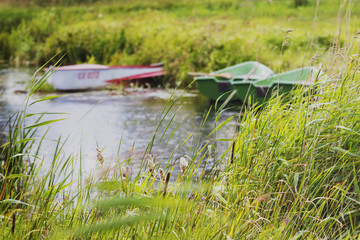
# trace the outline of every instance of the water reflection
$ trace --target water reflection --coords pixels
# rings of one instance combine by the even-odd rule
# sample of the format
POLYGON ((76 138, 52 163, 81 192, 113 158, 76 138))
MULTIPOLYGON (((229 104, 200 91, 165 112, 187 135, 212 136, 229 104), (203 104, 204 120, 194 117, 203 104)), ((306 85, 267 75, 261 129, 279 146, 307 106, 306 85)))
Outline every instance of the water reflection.
MULTIPOLYGON (((208 139, 204 139, 214 128, 214 111, 210 114, 209 118, 202 129, 203 120, 211 105, 206 98, 201 97, 195 90, 186 92, 169 90, 150 89, 130 89, 123 92, 109 91, 96 91, 66 94, 62 97, 32 105, 29 109, 30 113, 46 112, 59 113, 44 116, 43 120, 49 120, 63 118, 67 119, 52 124, 50 128, 42 127, 37 134, 37 138, 41 138, 46 133, 46 139, 40 147, 40 155, 45 159, 44 166, 48 168, 56 147, 55 140, 61 139, 66 142, 61 152, 63 156, 74 155, 77 163, 82 162, 82 172, 86 175, 100 167, 96 157, 96 147, 103 149, 102 153, 106 164, 110 166, 117 161, 125 160, 131 155, 135 162, 140 160, 155 132, 156 136, 151 152, 164 166, 171 156, 171 162, 183 155, 191 156, 209 140, 212 144, 216 144, 219 152, 223 151, 231 144, 227 141, 215 142, 214 135, 208 139), (174 101, 167 101, 174 92, 174 101), (157 127, 162 120, 161 127, 156 131, 157 127), (166 111, 171 106, 170 111, 166 111)), ((34 69, 7 68, 0 71, 0 80, 6 87, 1 97, 7 104, 6 110, 2 109, 3 114, 9 111, 13 112, 22 108, 25 96, 22 92, 31 79, 34 69)), ((216 139, 231 139, 234 133, 235 121, 232 122, 216 134, 216 139)), ((237 110, 223 112, 220 122, 237 114, 237 110)), ((34 99, 44 97, 41 95, 36 95, 34 99)))

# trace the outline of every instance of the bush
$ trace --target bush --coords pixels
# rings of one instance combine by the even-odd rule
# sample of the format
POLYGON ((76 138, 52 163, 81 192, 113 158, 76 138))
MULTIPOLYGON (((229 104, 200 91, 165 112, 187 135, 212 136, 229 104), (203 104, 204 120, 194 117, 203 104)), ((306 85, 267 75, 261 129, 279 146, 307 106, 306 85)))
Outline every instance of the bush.
POLYGON ((308 0, 294 0, 294 5, 296 8, 301 6, 305 6, 308 5, 308 0))

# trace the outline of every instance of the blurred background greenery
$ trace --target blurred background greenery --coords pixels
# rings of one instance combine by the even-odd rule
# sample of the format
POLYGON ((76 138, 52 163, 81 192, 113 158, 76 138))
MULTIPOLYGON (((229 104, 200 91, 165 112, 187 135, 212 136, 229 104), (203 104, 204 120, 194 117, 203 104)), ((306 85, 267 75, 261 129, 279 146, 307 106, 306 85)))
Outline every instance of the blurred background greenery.
POLYGON ((192 1, 188 0, 130 1, 108 1, 80 0, 76 1, 60 0, 47 1, 36 0, 32 1, 2 1, 0 13, 0 60, 15 65, 38 65, 42 64, 59 52, 67 54, 62 64, 73 64, 86 62, 113 65, 164 63, 168 73, 162 85, 187 85, 192 79, 185 74, 189 71, 212 71, 244 61, 255 60, 271 67, 276 71, 288 70, 292 68, 315 64, 323 60, 324 53, 333 48, 341 48, 347 33, 352 36, 359 24, 360 3, 353 2, 350 16, 348 3, 338 0, 315 1, 299 0, 243 0, 239 1, 219 0, 192 1), (284 41, 285 31, 292 30, 286 46, 282 47, 284 41), (347 18, 351 23, 339 19, 348 14, 347 18))

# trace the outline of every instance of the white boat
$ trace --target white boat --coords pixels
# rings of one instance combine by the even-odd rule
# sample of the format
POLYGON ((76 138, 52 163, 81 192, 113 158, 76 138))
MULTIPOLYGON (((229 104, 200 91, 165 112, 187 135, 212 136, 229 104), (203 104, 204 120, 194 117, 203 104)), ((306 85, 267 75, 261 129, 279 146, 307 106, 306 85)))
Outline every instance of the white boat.
POLYGON ((142 66, 108 66, 96 64, 79 64, 77 65, 71 65, 52 68, 48 69, 48 71, 53 71, 48 80, 57 90, 69 91, 70 90, 82 90, 102 88, 110 84, 118 84, 124 81, 140 79, 165 75, 164 68, 158 65, 142 66))

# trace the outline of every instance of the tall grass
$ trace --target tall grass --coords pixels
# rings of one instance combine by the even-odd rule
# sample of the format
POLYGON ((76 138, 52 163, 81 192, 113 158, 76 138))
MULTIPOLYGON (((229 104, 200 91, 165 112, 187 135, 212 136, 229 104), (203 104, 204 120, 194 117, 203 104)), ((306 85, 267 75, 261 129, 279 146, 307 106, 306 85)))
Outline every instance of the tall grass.
MULTIPOLYGON (((311 89, 297 89, 285 98, 276 94, 266 103, 260 106, 245 107, 239 118, 239 126, 228 139, 217 139, 216 134, 227 122, 221 123, 218 118, 226 108, 226 103, 215 110, 215 129, 207 138, 232 143, 224 153, 213 154, 213 146, 194 142, 193 153, 178 159, 173 152, 166 167, 161 170, 156 158, 150 155, 155 139, 166 144, 165 133, 174 117, 169 115, 174 102, 174 95, 166 105, 142 162, 141 171, 135 176, 131 176, 131 158, 109 170, 102 166, 104 160, 99 149, 99 167, 104 169, 104 174, 99 177, 90 177, 78 186, 70 181, 72 157, 61 160, 60 153, 65 140, 59 139, 54 154, 51 167, 44 173, 26 163, 27 157, 36 159, 37 154, 29 156, 34 139, 30 139, 36 129, 52 122, 36 120, 30 126, 23 120, 32 116, 23 111, 12 122, 9 132, 16 132, 3 147, 12 149, 2 163, 2 168, 7 167, 6 162, 16 158, 19 170, 5 169, 1 187, 6 190, 1 199, 1 234, 3 238, 28 239, 48 238, 53 239, 73 238, 78 239, 118 238, 225 239, 336 239, 340 238, 355 239, 359 237, 359 206, 360 202, 359 173, 360 158, 359 137, 360 132, 359 121, 359 62, 348 61, 340 79, 324 78, 311 89), (212 161, 218 166, 209 170, 202 163, 212 161), (20 184, 17 188, 8 188, 20 184)), ((43 84, 35 84, 28 94, 30 95, 43 84)), ((333 69, 335 76, 339 76, 340 69, 333 69)), ((32 103, 28 97, 24 108, 32 103)), ((204 121, 209 117, 210 111, 205 114, 204 121)))
POLYGON ((36 238, 40 236, 46 236, 47 231, 46 227, 55 215, 49 215, 49 212, 55 211, 57 198, 60 192, 67 187, 68 183, 69 177, 57 180, 57 174, 67 174, 71 173, 68 168, 72 158, 61 160, 59 156, 63 143, 60 138, 57 142, 57 145, 50 168, 45 172, 40 171, 44 159, 41 159, 39 153, 42 143, 46 137, 46 133, 39 139, 36 134, 38 129, 63 119, 46 120, 42 120, 44 116, 51 113, 29 113, 28 109, 31 105, 54 98, 58 96, 45 97, 35 101, 32 99, 32 95, 37 91, 42 88, 51 72, 48 72, 37 80, 37 71, 33 77, 27 96, 24 103, 24 109, 10 116, 6 129, 7 133, 7 139, 1 139, 4 143, 1 147, 0 170, 1 175, 0 182, 0 213, 2 230, 1 235, 3 239, 9 238, 36 238), (36 141, 37 148, 33 149, 36 141))
POLYGON ((180 160, 181 173, 168 187, 163 177, 154 175, 154 164, 147 165, 152 170, 143 172, 143 177, 134 181, 124 178, 116 185, 104 182, 107 190, 107 197, 90 208, 98 214, 89 223, 73 228, 67 232, 68 236, 95 238, 164 238, 239 239, 356 239, 360 236, 359 221, 360 208, 359 173, 360 158, 359 137, 359 99, 357 95, 360 80, 358 63, 351 63, 341 79, 323 79, 315 88, 316 94, 304 94, 304 89, 295 90, 290 101, 276 94, 264 105, 245 109, 240 120, 238 129, 235 133, 234 144, 227 149, 230 154, 217 158, 224 165, 224 169, 214 169, 205 175, 194 163, 200 158, 204 161, 208 152, 203 149, 198 149, 198 154, 188 159, 184 158, 180 160), (124 185, 133 186, 130 194, 125 190, 124 185), (197 182, 193 181, 197 175, 197 182))

